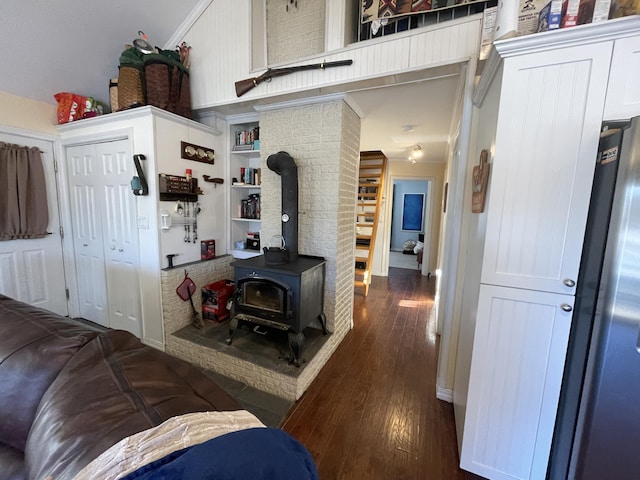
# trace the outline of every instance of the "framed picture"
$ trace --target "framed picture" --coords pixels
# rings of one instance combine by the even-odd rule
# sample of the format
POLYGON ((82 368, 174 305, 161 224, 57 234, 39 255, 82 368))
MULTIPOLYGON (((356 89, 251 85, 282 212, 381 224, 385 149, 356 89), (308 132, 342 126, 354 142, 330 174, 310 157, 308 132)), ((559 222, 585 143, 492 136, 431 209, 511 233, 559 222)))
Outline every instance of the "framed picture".
POLYGON ((405 193, 403 196, 403 204, 402 227, 402 231, 422 231, 423 227, 424 207, 425 196, 424 193, 405 193))

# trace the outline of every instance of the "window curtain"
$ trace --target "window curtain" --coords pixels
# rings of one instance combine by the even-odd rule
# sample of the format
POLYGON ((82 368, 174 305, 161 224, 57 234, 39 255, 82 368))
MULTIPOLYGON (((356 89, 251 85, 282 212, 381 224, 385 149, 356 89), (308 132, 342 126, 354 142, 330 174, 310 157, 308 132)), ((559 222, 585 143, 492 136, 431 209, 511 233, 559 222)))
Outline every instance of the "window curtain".
POLYGON ((47 228, 49 221, 44 170, 39 149, 35 147, 26 147, 0 142, 0 240, 26 239, 41 238, 47 235, 47 228))

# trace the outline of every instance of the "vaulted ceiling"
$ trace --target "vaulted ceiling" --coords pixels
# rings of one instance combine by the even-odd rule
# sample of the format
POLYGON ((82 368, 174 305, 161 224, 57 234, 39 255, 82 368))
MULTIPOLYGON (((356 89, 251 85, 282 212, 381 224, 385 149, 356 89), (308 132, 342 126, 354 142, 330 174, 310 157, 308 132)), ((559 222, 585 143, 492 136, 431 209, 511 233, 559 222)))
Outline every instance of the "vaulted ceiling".
MULTIPOLYGON (((81 0, 38 1, 33 0, 2 0, 0 16, 0 40, 6 48, 0 74, 0 91, 55 105, 54 93, 67 91, 93 97, 108 105, 108 91, 109 79, 117 76, 119 55, 128 43, 138 37, 138 31, 145 32, 151 44, 163 48, 173 48, 176 34, 212 0, 111 0, 107 1, 81 0)), ((459 93, 460 69, 456 66, 441 72, 401 74, 390 78, 359 82, 339 89, 348 92, 362 117, 361 150, 383 150, 391 160, 406 160, 412 145, 421 144, 426 156, 418 162, 441 162, 445 160, 454 106, 459 93)))

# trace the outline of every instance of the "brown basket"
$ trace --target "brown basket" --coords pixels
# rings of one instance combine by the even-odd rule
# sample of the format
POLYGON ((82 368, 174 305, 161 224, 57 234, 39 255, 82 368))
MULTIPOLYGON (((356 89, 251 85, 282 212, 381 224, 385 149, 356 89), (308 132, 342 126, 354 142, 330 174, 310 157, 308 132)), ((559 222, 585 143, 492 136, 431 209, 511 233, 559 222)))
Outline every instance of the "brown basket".
POLYGON ((114 78, 111 78, 109 84, 109 92, 110 108, 112 112, 116 112, 119 110, 118 101, 118 77, 114 78))
POLYGON ((176 107, 176 112, 177 114, 190 119, 192 118, 191 98, 190 91, 190 78, 188 73, 181 72, 180 92, 176 107))
POLYGON ((147 62, 145 66, 146 91, 147 97, 147 103, 162 109, 167 110, 169 105, 171 82, 171 74, 170 67, 167 63, 161 62, 147 62))
POLYGON ((119 66, 118 89, 118 104, 119 110, 145 105, 143 72, 139 69, 135 67, 126 65, 119 66))

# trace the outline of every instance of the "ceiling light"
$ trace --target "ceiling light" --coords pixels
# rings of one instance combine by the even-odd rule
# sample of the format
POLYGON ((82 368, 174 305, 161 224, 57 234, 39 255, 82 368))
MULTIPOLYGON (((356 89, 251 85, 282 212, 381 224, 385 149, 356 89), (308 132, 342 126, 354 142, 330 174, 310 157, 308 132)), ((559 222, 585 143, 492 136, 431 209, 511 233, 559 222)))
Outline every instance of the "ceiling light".
POLYGON ((415 126, 410 124, 404 124, 406 125, 402 125, 401 127, 404 132, 412 132, 415 130, 415 126))
POLYGON ((423 153, 422 149, 420 145, 416 145, 412 150, 411 156, 416 159, 421 158, 422 158, 423 154, 423 153))

